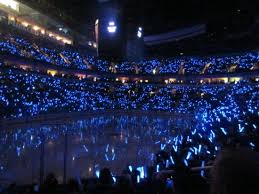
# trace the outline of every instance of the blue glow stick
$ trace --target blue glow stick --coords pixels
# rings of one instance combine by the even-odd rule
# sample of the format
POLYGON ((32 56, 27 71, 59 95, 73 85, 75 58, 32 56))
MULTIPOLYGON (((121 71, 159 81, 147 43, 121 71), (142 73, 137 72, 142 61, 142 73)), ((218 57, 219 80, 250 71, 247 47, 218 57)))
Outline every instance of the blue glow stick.
POLYGON ((143 179, 145 178, 144 167, 142 165, 140 173, 140 178, 143 179))
POLYGON ((255 144, 251 142, 250 141, 250 145, 253 147, 255 147, 255 144))
POLYGON ((173 148, 176 153, 178 149, 178 147, 173 145, 173 148))
MULTIPOLYGON (((205 161, 202 161, 201 168, 204 168, 205 166, 205 161)), ((203 178, 204 176, 204 170, 201 170, 201 174, 200 174, 203 178)))
POLYGON ((136 170, 139 171, 140 175, 142 171, 142 167, 137 167, 136 170))
POLYGON ((109 159, 106 153, 105 155, 106 161, 109 161, 109 159))
POLYGON ((107 144, 106 148, 106 152, 108 152, 109 146, 109 144, 107 144))
POLYGON ((89 151, 84 144, 83 146, 86 152, 88 152, 89 151))
POLYGON ((100 171, 99 170, 96 170, 95 174, 97 178, 98 177, 99 179, 100 171))
POLYGON ((196 134, 197 130, 195 128, 194 131, 193 130, 192 135, 196 134))
POLYGON ((220 127, 222 128, 220 128, 222 132, 226 135, 227 135, 227 133, 224 128, 220 127))
POLYGON ((175 164, 175 163, 172 156, 170 156, 171 163, 174 164, 175 164))
POLYGON ((238 124, 240 134, 241 133, 244 131, 244 127, 241 127, 241 124, 238 124))
POLYGON ((213 138, 215 138, 215 134, 211 129, 211 132, 213 136, 213 138))
POLYGON ((185 167, 186 165, 188 168, 188 164, 187 160, 184 160, 185 167))
POLYGON ((115 184, 117 182, 116 177, 112 176, 114 177, 112 177, 114 182, 115 184))
POLYGON ((198 150, 195 146, 194 149, 194 154, 197 155, 198 150))
POLYGON ((113 162, 115 159, 116 154, 114 152, 112 159, 113 162))
POLYGON ((20 156, 21 152, 21 148, 20 147, 16 147, 17 156, 20 156))
POLYGON ((166 145, 167 144, 161 144, 160 149, 163 150, 165 149, 166 145))
POLYGON ((198 150, 199 154, 201 151, 202 145, 200 143, 198 150))
POLYGON ((132 165, 128 166, 130 172, 134 171, 133 170, 132 166, 130 166, 132 165))
POLYGON ((190 152, 188 152, 186 159, 187 160, 189 160, 191 156, 192 153, 190 152))

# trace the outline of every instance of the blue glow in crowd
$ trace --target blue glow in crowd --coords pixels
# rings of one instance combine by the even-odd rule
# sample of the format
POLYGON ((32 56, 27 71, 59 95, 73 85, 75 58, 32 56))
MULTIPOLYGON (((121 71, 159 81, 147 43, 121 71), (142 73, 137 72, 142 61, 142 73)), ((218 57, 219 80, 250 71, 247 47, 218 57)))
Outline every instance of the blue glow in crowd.
MULTIPOLYGON (((149 84, 128 84, 92 83, 87 83, 83 81, 51 77, 34 73, 15 72, 15 70, 4 70, 0 75, 0 92, 1 118, 15 118, 33 116, 53 112, 69 112, 107 110, 128 110, 161 111, 176 113, 182 113, 191 115, 198 121, 195 125, 191 124, 184 126, 174 134, 169 134, 165 127, 161 127, 161 122, 152 122, 145 118, 138 122, 142 125, 151 127, 158 136, 167 134, 165 138, 154 139, 153 144, 158 146, 158 150, 170 152, 170 157, 158 162, 160 170, 167 166, 174 165, 179 161, 178 154, 185 150, 184 156, 179 160, 186 166, 191 166, 200 165, 200 157, 204 161, 208 162, 211 158, 215 157, 220 148, 232 138, 236 138, 247 137, 248 139, 242 143, 254 150, 258 145, 255 135, 251 136, 251 133, 257 133, 258 127, 258 107, 259 85, 247 82, 240 82, 236 84, 218 85, 181 86, 171 85, 161 86, 149 84)), ((28 129, 26 133, 21 130, 13 135, 16 147, 17 156, 21 155, 23 150, 32 143, 37 147, 41 144, 41 139, 39 135, 35 134, 43 131, 46 136, 54 139, 60 137, 49 126, 40 130, 36 129, 28 129)), ((116 161, 120 159, 116 150, 107 143, 104 150, 103 157, 107 162, 116 161)), ((128 125, 136 126, 136 121, 132 121, 127 118, 123 118, 116 121, 119 128, 128 125)), ((96 126, 110 121, 103 119, 97 119, 89 121, 92 123, 97 122, 96 126)), ((86 154, 91 151, 87 145, 82 145, 82 148, 86 154)), ((78 122, 79 130, 84 126, 88 126, 89 124, 78 122)), ((91 141, 94 145, 97 142, 96 137, 92 136, 91 141)), ((129 136, 121 141, 127 146, 129 136)), ((1 135, 3 142, 9 138, 5 135, 1 135)), ((155 161, 151 154, 147 157, 151 161, 155 161)), ((69 128, 65 127, 65 131, 61 131, 61 135, 69 128)), ((139 149, 138 154, 143 155, 142 151, 139 149)), ((83 139, 83 134, 80 134, 80 139, 83 139)), ((170 121, 162 122, 168 124, 170 121)))
MULTIPOLYGON (((74 162, 87 158, 91 163, 87 162, 83 165, 81 170, 91 168, 89 176, 94 175, 98 176, 98 173, 102 166, 110 166, 111 170, 117 175, 127 166, 131 172, 134 168, 140 170, 140 179, 145 177, 145 166, 154 164, 157 172, 180 164, 190 167, 204 166, 208 165, 210 161, 214 159, 218 151, 223 147, 230 144, 240 144, 258 150, 258 123, 255 123, 257 117, 248 121, 246 118, 240 117, 234 122, 222 123, 217 121, 210 123, 210 127, 214 130, 203 130, 203 122, 194 118, 186 119, 182 119, 171 116, 162 117, 138 116, 99 116, 60 124, 56 124, 37 126, 38 125, 20 128, 16 128, 11 131, 7 129, 0 132, 0 145, 1 157, 11 159, 0 162, 5 171, 12 170, 11 163, 4 163, 15 157, 15 165, 21 162, 24 163, 26 158, 30 161, 30 158, 24 157, 29 152, 39 152, 41 144, 45 144, 54 151, 62 152, 63 148, 62 143, 65 134, 69 134, 69 142, 74 142, 69 147, 69 161, 74 162), (227 136, 221 133, 221 126, 227 126, 229 132, 227 136), (107 132, 111 132, 115 135, 110 142, 107 132), (238 129, 238 125, 244 126, 244 130, 241 134, 238 129), (125 143, 125 138, 129 139, 129 143, 125 143), (193 133, 194 129, 198 132, 193 133), (127 151, 127 157, 124 156, 127 151), (156 157, 152 157, 156 153, 156 157)), ((204 171, 201 171, 201 176, 204 176, 204 171)))
POLYGON ((184 57, 178 58, 156 59, 144 60, 136 63, 124 62, 113 64, 107 61, 96 58, 74 48, 53 48, 47 48, 45 47, 16 36, 6 35, 7 36, 0 35, 0 54, 9 54, 27 58, 67 68, 83 70, 88 70, 118 73, 129 73, 152 74, 154 73, 159 74, 177 73, 181 67, 185 69, 185 74, 199 74, 203 71, 208 74, 223 73, 227 73, 231 67, 236 66, 234 69, 235 72, 254 70, 258 69, 259 56, 259 52, 255 51, 237 54, 222 56, 198 57, 184 57), (205 71, 204 68, 207 65, 208 65, 205 71))
MULTIPOLYGON (((136 110, 159 111, 165 111, 174 113, 195 114, 197 118, 208 123, 218 121, 225 119, 229 122, 249 113, 254 114, 258 114, 258 85, 254 84, 250 84, 244 81, 237 84, 231 84, 218 86, 214 85, 190 86, 174 86, 170 85, 162 86, 158 86, 150 84, 140 85, 135 84, 119 85, 114 85, 110 83, 89 83, 78 80, 71 80, 40 75, 33 73, 19 73, 14 70, 9 69, 4 71, 0 75, 0 99, 1 109, 0 116, 3 118, 11 118, 28 117, 46 113, 67 112, 93 111, 100 110, 136 110)), ((223 133, 227 133, 227 130, 222 130, 223 133)), ((203 126, 204 131, 206 126, 203 126)))
MULTIPOLYGON (((174 127, 176 120, 153 120, 146 117, 134 118, 126 117, 112 118, 116 123, 115 129, 128 129, 128 124, 132 128, 121 135, 121 144, 129 146, 133 136, 137 139, 144 136, 152 137, 149 142, 156 147, 157 155, 156 160, 153 153, 140 148, 136 152, 138 156, 144 156, 150 161, 155 162, 157 171, 179 163, 188 166, 205 166, 210 160, 215 158, 218 151, 226 144, 242 144, 254 149, 258 149, 258 121, 259 85, 248 81, 241 81, 235 84, 209 85, 169 85, 141 84, 121 84, 94 82, 89 82, 78 80, 53 77, 36 73, 19 71, 12 69, 1 68, 2 64, 0 61, 0 119, 17 118, 28 118, 49 113, 88 112, 93 112, 101 110, 109 110, 165 112, 189 115, 195 119, 194 123, 188 121, 180 127, 174 127), (137 132, 142 125, 151 127, 141 134, 137 132), (167 157, 163 156, 162 152, 168 152, 167 157)), ((199 74, 207 63, 212 64, 207 73, 226 73, 229 64, 238 64, 239 69, 248 70, 259 63, 259 52, 251 52, 232 56, 198 58, 192 57, 186 58, 142 61, 136 66, 127 62, 119 64, 115 64, 116 72, 134 72, 135 68, 139 68, 141 73, 152 74, 154 69, 159 73, 177 73, 183 62, 187 73, 199 74)), ((14 37, 4 37, 0 43, 0 52, 50 63, 56 65, 84 70, 94 67, 93 70, 109 72, 110 63, 88 56, 84 58, 76 51, 71 49, 63 50, 45 48, 20 38, 14 37)), ((41 133, 45 136, 47 140, 57 140, 67 132, 77 134, 82 142, 85 136, 83 130, 88 127, 96 129, 110 122, 111 118, 100 117, 87 120, 75 122, 72 127, 64 126, 62 131, 51 127, 31 128, 24 130, 14 130, 10 132, 1 131, 1 145, 10 145, 9 149, 15 150, 17 157, 22 156, 24 150, 28 147, 38 148, 42 144, 41 133)), ((106 144, 97 155, 107 162, 113 162, 120 161, 122 153, 112 145, 106 144)), ((86 155, 92 152, 89 142, 94 145, 98 143, 98 135, 93 133, 87 144, 82 144, 81 148, 86 155)), ((140 169, 139 179, 145 176, 144 166, 137 166, 130 163, 131 169, 140 169)), ((75 153, 71 160, 78 160, 75 153)), ((100 169, 96 168, 97 176, 100 169)), ((200 176, 204 176, 203 170, 200 176)))

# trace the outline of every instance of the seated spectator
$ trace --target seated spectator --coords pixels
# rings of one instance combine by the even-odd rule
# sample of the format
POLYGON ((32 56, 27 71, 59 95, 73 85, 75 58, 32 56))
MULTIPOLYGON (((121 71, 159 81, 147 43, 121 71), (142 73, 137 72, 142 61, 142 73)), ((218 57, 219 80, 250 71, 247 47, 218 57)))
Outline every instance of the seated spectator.
POLYGON ((112 185, 113 183, 113 181, 111 173, 109 169, 107 168, 105 168, 100 171, 99 183, 103 185, 112 185))
POLYGON ((53 173, 49 173, 51 174, 48 174, 44 182, 44 183, 41 188, 40 191, 43 194, 47 194, 45 193, 51 194, 55 194, 57 190, 58 182, 54 174, 53 173))
POLYGON ((259 154, 251 150, 241 148, 239 149, 231 149, 223 150, 220 154, 216 159, 212 172, 212 176, 211 193, 214 194, 254 194, 258 193, 259 189, 259 183, 258 185, 259 177, 259 154))
POLYGON ((96 187, 95 187, 91 193, 98 194, 109 194, 114 193, 113 181, 111 173, 109 169, 107 168, 105 168, 100 171, 99 182, 96 187))
POLYGON ((209 187, 205 180, 198 174, 196 174, 192 173, 189 169, 185 169, 181 168, 177 170, 176 171, 176 175, 174 185, 175 190, 177 194, 191 194, 195 193, 204 194, 208 194, 209 192, 209 187))
POLYGON ((116 186, 115 191, 114 193, 117 194, 131 194, 135 193, 131 180, 130 176, 128 175, 124 175, 120 177, 116 186))
POLYGON ((68 190, 70 194, 76 194, 80 192, 79 186, 78 182, 74 179, 70 179, 68 182, 68 190))

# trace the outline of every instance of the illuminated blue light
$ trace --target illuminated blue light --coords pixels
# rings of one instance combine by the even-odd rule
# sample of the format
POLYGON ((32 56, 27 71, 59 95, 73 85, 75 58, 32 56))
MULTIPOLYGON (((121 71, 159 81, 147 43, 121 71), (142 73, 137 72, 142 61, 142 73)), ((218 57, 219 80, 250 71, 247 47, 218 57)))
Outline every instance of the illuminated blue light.
POLYGON ((193 133, 192 131, 192 135, 195 135, 197 131, 197 129, 194 129, 193 133))
POLYGON ((178 150, 178 146, 173 145, 173 148, 176 153, 178 150))
POLYGON ((188 167, 189 164, 188 163, 186 159, 184 161, 185 166, 188 167))
POLYGON ((142 32, 138 31, 137 33, 137 37, 140 38, 142 37, 142 32))
POLYGON ((160 147, 161 150, 164 150, 166 146, 166 144, 161 144, 160 147))
POLYGON ((160 169, 159 165, 156 165, 156 172, 159 172, 160 170, 160 169))
POLYGON ((109 26, 115 26, 115 22, 114 21, 110 21, 109 24, 109 26))
POLYGON ((98 171, 97 169, 95 173, 96 177, 98 177, 99 179, 100 173, 99 169, 98 171))
POLYGON ((202 145, 199 145, 198 151, 200 154, 202 146, 202 145))
POLYGON ((133 170, 132 166, 128 166, 130 172, 134 171, 133 170))
POLYGON ((105 156, 106 161, 109 161, 109 158, 106 153, 105 156))
POLYGON ((19 157, 21 154, 21 148, 20 147, 16 147, 17 156, 19 157))
POLYGON ((115 159, 116 154, 114 153, 112 157, 112 161, 116 160, 115 159))
MULTIPOLYGON (((257 129, 257 126, 251 122, 245 122, 246 118, 251 114, 258 115, 257 97, 258 95, 258 86, 245 81, 234 85, 224 85, 218 86, 204 85, 197 87, 193 85, 183 86, 172 86, 181 96, 177 102, 177 106, 175 106, 176 102, 172 95, 172 88, 168 86, 155 86, 152 84, 138 85, 130 83, 126 85, 117 85, 114 88, 115 92, 111 94, 105 90, 113 86, 111 83, 98 83, 92 84, 87 82, 71 79, 61 79, 57 77, 52 77, 30 72, 25 73, 11 69, 0 75, 1 86, 0 87, 0 102, 3 106, 4 118, 14 118, 36 116, 48 113, 93 111, 100 110, 135 110, 162 111, 174 113, 190 114, 194 114, 199 124, 189 131, 184 135, 174 136, 166 143, 173 148, 173 152, 181 152, 182 148, 181 144, 193 141, 193 149, 189 149, 198 157, 203 149, 210 157, 216 153, 203 147, 199 143, 205 140, 216 152, 221 148, 214 145, 220 145, 217 138, 222 133, 228 138, 228 130, 222 124, 226 122, 230 125, 238 120, 238 127, 234 128, 235 132, 243 133, 251 129, 257 129), (191 98, 198 92, 210 95, 210 101, 203 98, 191 98), (127 94, 137 88, 140 92, 135 92, 130 98, 127 94), (4 80, 9 80, 14 83, 14 87, 4 80), (41 93, 39 85, 47 90, 41 93), (150 91, 158 91, 150 96, 150 91), (9 97, 10 93, 14 97, 9 97), (241 99, 246 99, 241 103, 241 99), (196 141, 197 138, 202 141, 196 141), (32 96, 35 100, 31 100, 32 96)), ((83 70, 87 69, 84 57, 76 51, 68 48, 61 50, 57 50, 45 48, 40 48, 44 54, 40 53, 33 49, 32 45, 25 40, 20 38, 15 38, 16 45, 9 41, 0 41, 0 52, 4 52, 9 53, 15 56, 26 58, 17 44, 32 54, 32 59, 52 65, 83 70), (65 62, 60 56, 60 52, 70 63, 65 62)), ((259 53, 249 52, 233 56, 211 57, 208 59, 192 57, 186 60, 186 73, 199 74, 204 65, 206 60, 214 64, 209 68, 209 73, 228 73, 223 69, 224 65, 232 62, 234 57, 240 59, 239 68, 248 70, 252 65, 241 60, 258 62, 259 58, 259 53)), ((159 67, 159 73, 177 73, 182 59, 166 59, 165 62, 158 59, 146 60, 139 63, 139 67, 143 74, 152 74, 152 70, 159 67)), ((30 145, 37 147, 42 143, 37 138, 37 134, 28 131, 27 138, 22 137, 20 132, 12 133, 13 148, 19 157, 21 152, 30 145)), ((87 63, 92 64, 95 69, 101 72, 109 72, 109 63, 101 60, 97 60, 93 57, 85 56, 87 63)), ((116 64, 117 71, 121 73, 126 73, 133 72, 132 64, 123 63, 116 64)), ((106 150, 108 160, 115 160, 120 157, 115 157, 114 149, 109 149, 109 144, 107 147, 102 149, 102 155, 106 150)), ((163 127, 153 126, 156 131, 156 135, 162 136, 164 133, 163 127)), ((157 140, 156 144, 160 144, 161 150, 165 149, 166 145, 157 140)), ((256 143, 248 142, 245 143, 255 148, 256 143)), ((49 134, 53 134, 50 130, 44 129, 44 133, 49 134)), ((95 143, 98 139, 92 136, 92 142, 95 143)), ((126 137, 122 142, 128 143, 128 138, 126 137)), ((80 140, 83 140, 83 134, 80 132, 80 140)), ((84 150, 88 153, 88 149, 83 145, 84 150)), ((50 139, 55 139, 57 135, 53 135, 50 139)), ((115 23, 110 23, 109 26, 115 26, 115 23)), ((1 69, 3 64, 0 60, 1 69)), ((170 156, 172 164, 174 163, 170 156)))
POLYGON ((172 164, 176 164, 175 163, 172 156, 170 156, 170 160, 172 164))
POLYGON ((221 131, 225 134, 223 135, 227 135, 227 133, 225 129, 221 127, 221 129, 220 127, 221 131))
POLYGON ((83 145, 84 150, 87 152, 89 151, 85 145, 83 145))
POLYGON ((117 26, 116 26, 114 21, 110 21, 108 26, 107 29, 109 33, 115 33, 117 30, 117 26))
POLYGON ((137 169, 140 173, 140 178, 143 179, 145 178, 144 167, 142 166, 143 167, 138 167, 137 169))
POLYGON ((192 154, 191 152, 188 152, 186 159, 187 160, 189 160, 192 154))
POLYGON ((240 133, 244 132, 244 127, 241 127, 241 124, 238 124, 239 130, 240 133))
POLYGON ((114 177, 112 177, 115 184, 117 181, 116 177, 112 176, 114 177))
MULTIPOLYGON (((201 168, 204 168, 205 166, 205 161, 202 161, 201 168)), ((200 176, 201 175, 203 178, 204 176, 204 170, 201 170, 200 176)))

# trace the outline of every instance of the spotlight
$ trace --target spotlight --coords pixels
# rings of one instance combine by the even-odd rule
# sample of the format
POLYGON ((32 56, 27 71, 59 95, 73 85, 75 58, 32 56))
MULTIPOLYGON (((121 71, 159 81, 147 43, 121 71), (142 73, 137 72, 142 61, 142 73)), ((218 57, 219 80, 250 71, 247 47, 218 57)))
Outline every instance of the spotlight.
POLYGON ((137 36, 139 38, 141 38, 143 34, 142 29, 143 31, 142 27, 138 27, 137 36))
POLYGON ((116 26, 114 21, 110 21, 108 26, 107 29, 109 33, 115 33, 117 29, 117 26, 116 26))
POLYGON ((109 21, 109 26, 115 26, 115 22, 111 21, 110 23, 109 21))
POLYGON ((107 28, 109 33, 115 33, 117 29, 117 27, 115 26, 110 27, 112 26, 110 26, 107 28))
POLYGON ((137 34, 138 38, 141 38, 142 36, 142 32, 138 31, 137 34))

